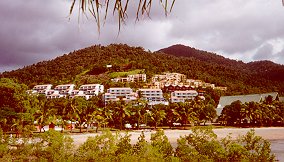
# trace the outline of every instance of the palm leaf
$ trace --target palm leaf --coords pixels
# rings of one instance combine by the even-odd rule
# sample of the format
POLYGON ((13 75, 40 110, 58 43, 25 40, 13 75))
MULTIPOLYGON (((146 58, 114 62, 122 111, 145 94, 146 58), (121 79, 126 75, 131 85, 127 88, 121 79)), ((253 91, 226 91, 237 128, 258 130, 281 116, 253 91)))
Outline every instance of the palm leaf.
MULTIPOLYGON (((91 16, 95 18, 95 21, 97 25, 98 32, 100 33, 101 24, 100 17, 100 11, 103 7, 101 6, 105 6, 104 25, 107 18, 110 1, 111 0, 105 0, 104 2, 100 2, 100 0, 73 0, 70 7, 69 16, 72 15, 76 1, 80 1, 78 2, 79 10, 79 17, 77 18, 80 18, 80 14, 85 15, 87 18, 86 12, 88 11, 91 15, 91 16)), ((124 23, 127 18, 127 11, 129 3, 129 0, 126 0, 125 4, 123 6, 122 0, 115 0, 113 8, 113 14, 114 16, 116 12, 118 16, 118 26, 119 32, 121 28, 121 24, 124 23)), ((143 17, 143 15, 147 14, 148 18, 150 16, 150 12, 152 4, 152 0, 139 0, 137 9, 136 14, 136 21, 140 21, 139 20, 140 13, 143 17)), ((173 8, 175 1, 176 0, 172 0, 171 6, 169 10, 168 8, 168 4, 169 4, 168 0, 162 1, 164 0, 158 0, 162 6, 164 10, 166 17, 168 14, 168 12, 171 12, 173 8)))

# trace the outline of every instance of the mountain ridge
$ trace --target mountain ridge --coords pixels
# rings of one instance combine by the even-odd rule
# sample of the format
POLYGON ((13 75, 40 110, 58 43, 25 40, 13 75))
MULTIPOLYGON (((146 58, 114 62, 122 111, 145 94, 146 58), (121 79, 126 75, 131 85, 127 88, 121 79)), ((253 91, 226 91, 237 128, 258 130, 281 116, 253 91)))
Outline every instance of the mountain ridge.
POLYGON ((155 74, 159 74, 163 72, 177 72, 185 74, 188 78, 197 79, 216 84, 216 86, 224 86, 228 87, 227 94, 238 94, 259 93, 277 91, 283 93, 284 91, 283 78, 278 75, 284 75, 284 70, 283 66, 272 64, 263 65, 262 63, 244 63, 240 61, 231 60, 219 55, 205 51, 198 50, 190 47, 178 45, 173 48, 162 49, 154 53, 145 51, 142 47, 131 47, 125 44, 113 44, 106 46, 96 45, 65 54, 49 61, 42 61, 36 64, 30 65, 24 68, 0 74, 1 77, 13 78, 31 87, 37 84, 43 84, 48 83, 53 84, 78 83, 82 84, 87 83, 103 83, 108 87, 113 85, 108 77, 109 69, 104 68, 109 64, 113 64, 112 71, 125 71, 137 69, 145 69, 148 79, 155 74), (265 73, 265 67, 269 65, 269 69, 265 73), (184 55, 190 52, 191 56, 184 55))
POLYGON ((245 63, 241 61, 237 61, 232 59, 226 58, 220 55, 210 52, 204 51, 187 46, 179 44, 178 44, 158 50, 160 51, 158 52, 164 52, 164 53, 176 56, 191 57, 195 58, 201 61, 209 61, 212 63, 234 66, 242 69, 247 72, 252 72, 252 73, 257 75, 261 75, 265 74, 265 76, 263 77, 271 78, 274 80, 279 80, 284 81, 284 65, 278 64, 273 62, 269 60, 262 60, 245 63))

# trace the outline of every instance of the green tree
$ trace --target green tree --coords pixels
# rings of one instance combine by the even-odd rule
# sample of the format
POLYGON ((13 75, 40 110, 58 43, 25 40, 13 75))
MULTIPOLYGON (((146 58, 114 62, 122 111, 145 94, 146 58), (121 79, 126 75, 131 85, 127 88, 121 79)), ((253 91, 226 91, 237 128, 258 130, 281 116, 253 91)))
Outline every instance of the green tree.
POLYGON ((153 134, 151 134, 151 145, 155 148, 157 148, 159 152, 163 155, 164 159, 168 160, 166 161, 170 160, 170 159, 174 152, 173 153, 173 148, 170 143, 167 137, 164 133, 165 132, 161 130, 157 130, 157 132, 153 134))
POLYGON ((10 79, 5 78, 1 78, 0 81, 0 109, 1 113, 0 118, 0 125, 4 132, 9 131, 12 129, 18 133, 16 134, 20 134, 25 130, 29 131, 34 128, 30 125, 33 125, 34 120, 33 118, 33 114, 35 111, 32 106, 34 100, 34 96, 31 96, 26 93, 27 89, 27 86, 23 84, 20 84, 10 79))
POLYGON ((219 140, 218 141, 217 135, 213 132, 212 127, 196 127, 192 129, 192 133, 187 136, 178 139, 178 145, 175 154, 183 161, 275 161, 275 156, 271 153, 270 144, 267 140, 265 140, 258 136, 255 136, 254 130, 250 130, 247 134, 233 140, 232 137, 228 136, 219 140))
POLYGON ((178 111, 178 106, 180 106, 176 103, 171 103, 168 107, 167 105, 165 112, 166 110, 166 116, 167 122, 171 129, 171 126, 172 128, 174 122, 178 122, 178 121, 180 118, 178 111))
POLYGON ((61 134, 61 133, 54 130, 51 130, 39 135, 35 141, 32 148, 35 149, 33 154, 37 157, 39 161, 45 160, 50 161, 69 161, 73 159, 74 147, 73 140, 71 137, 61 134))
POLYGON ((39 101, 37 105, 37 109, 34 115, 35 119, 35 120, 37 123, 39 127, 40 133, 42 130, 42 129, 46 123, 47 122, 47 118, 48 108, 46 104, 47 104, 47 100, 45 96, 41 95, 38 97, 38 101, 39 101))
POLYGON ((113 135, 110 131, 106 131, 101 135, 93 137, 88 137, 87 141, 81 145, 80 146, 76 151, 75 156, 75 161, 115 161, 116 157, 116 153, 118 149, 118 135, 113 135))
POLYGON ((180 116, 182 123, 182 124, 184 127, 185 129, 185 127, 188 123, 189 122, 193 123, 197 118, 197 114, 194 112, 193 107, 191 103, 186 102, 184 103, 178 103, 178 112, 180 116))
POLYGON ((146 102, 145 102, 142 100, 138 100, 137 102, 133 102, 129 103, 131 104, 131 117, 134 121, 137 126, 136 125, 136 129, 138 129, 139 131, 140 127, 141 121, 146 113, 146 102))
POLYGON ((234 102, 229 105, 225 106, 219 118, 219 121, 221 121, 225 122, 225 125, 231 125, 231 126, 235 124, 240 124, 241 120, 244 115, 241 114, 242 109, 244 108, 242 103, 239 100, 234 102))
POLYGON ((107 107, 110 107, 113 111, 113 113, 112 118, 115 126, 117 126, 118 123, 120 125, 118 126, 121 131, 124 127, 125 121, 126 123, 125 119, 130 116, 130 111, 131 105, 129 104, 127 104, 123 101, 118 101, 116 102, 112 102, 107 105, 107 107))
POLYGON ((213 122, 213 120, 217 117, 217 113, 215 108, 213 104, 209 103, 207 103, 203 108, 201 113, 200 116, 200 120, 204 122, 204 126, 207 121, 213 122))
POLYGON ((153 105, 151 109, 150 110, 149 115, 150 113, 150 118, 153 120, 155 128, 156 129, 157 127, 162 121, 166 116, 166 113, 164 109, 165 105, 159 104, 157 105, 153 105))
POLYGON ((76 98, 72 99, 72 103, 71 106, 73 110, 76 117, 76 119, 79 125, 80 132, 82 132, 82 129, 83 125, 87 120, 87 116, 89 115, 87 111, 90 106, 88 103, 88 102, 85 98, 79 97, 74 97, 76 98))

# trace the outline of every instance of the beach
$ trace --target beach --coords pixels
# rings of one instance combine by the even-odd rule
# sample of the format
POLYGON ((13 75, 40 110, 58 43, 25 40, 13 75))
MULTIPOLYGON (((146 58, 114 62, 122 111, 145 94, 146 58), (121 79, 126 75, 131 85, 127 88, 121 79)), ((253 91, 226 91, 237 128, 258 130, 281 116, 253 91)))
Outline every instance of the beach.
MULTIPOLYGON (((238 136, 245 135, 249 130, 254 129, 256 135, 261 136, 261 137, 270 141, 279 140, 284 140, 284 127, 269 127, 265 128, 223 128, 213 129, 214 133, 216 134, 219 139, 223 138, 229 135, 235 140, 238 136)), ((174 143, 179 137, 187 135, 191 133, 191 130, 170 130, 166 129, 167 130, 164 130, 165 135, 166 135, 171 143, 174 143)), ((136 130, 132 131, 126 132, 131 135, 131 143, 136 143, 142 131, 144 132, 146 140, 150 142, 150 137, 152 133, 156 133, 155 132, 154 130, 136 130)), ((74 140, 74 145, 79 145, 85 142, 88 137, 93 137, 102 133, 85 133, 83 134, 74 134, 70 135, 74 140)), ((124 130, 122 133, 126 133, 124 130)))
MULTIPOLYGON (((255 131, 256 135, 268 140, 271 142, 271 147, 272 151, 276 156, 279 161, 284 161, 284 128, 282 127, 266 127, 264 128, 253 128, 255 131)), ((224 138, 228 135, 230 135, 235 140, 238 136, 245 135, 249 130, 253 129, 251 128, 219 128, 217 129, 213 129, 214 133, 217 134, 218 139, 224 138)), ((177 142, 177 139, 183 136, 187 135, 191 133, 191 130, 164 130, 165 135, 167 136, 171 144, 175 147, 177 142)), ((136 131, 132 131, 126 132, 131 135, 131 143, 133 144, 137 142, 140 135, 142 131, 144 132, 145 138, 148 141, 150 141, 151 134, 156 132, 152 130, 141 130, 138 131, 134 130, 136 131)), ((86 141, 88 137, 93 137, 98 135, 102 133, 85 133, 83 134, 75 134, 69 135, 74 139, 74 143, 77 147, 78 146, 82 144, 86 141)), ((125 134, 125 131, 121 132, 125 134)))

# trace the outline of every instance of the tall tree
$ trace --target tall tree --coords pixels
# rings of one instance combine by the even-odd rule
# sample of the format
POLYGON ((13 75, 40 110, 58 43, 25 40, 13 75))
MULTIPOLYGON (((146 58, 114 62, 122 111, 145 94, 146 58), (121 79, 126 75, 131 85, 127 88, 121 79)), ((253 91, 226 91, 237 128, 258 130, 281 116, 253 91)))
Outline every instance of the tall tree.
POLYGON ((9 131, 12 127, 16 131, 20 133, 22 132, 25 127, 30 125, 33 124, 33 115, 34 111, 32 107, 31 107, 33 100, 30 98, 33 96, 28 95, 26 92, 28 88, 25 84, 20 84, 10 79, 5 78, 1 78, 0 81, 0 109, 1 113, 0 118, 1 123, 0 124, 1 128, 5 131, 9 131))
POLYGON ((83 122, 84 124, 87 120, 88 112, 87 113, 88 107, 91 105, 88 105, 88 103, 86 99, 81 97, 74 97, 76 98, 72 99, 72 103, 71 106, 74 112, 75 117, 76 115, 76 120, 79 124, 80 133, 81 131, 82 133, 83 122))
POLYGON ((130 111, 131 105, 129 104, 127 104, 123 101, 119 101, 115 102, 112 102, 107 105, 107 107, 110 107, 113 111, 113 121, 115 126, 120 125, 118 126, 121 131, 124 128, 125 120, 128 116, 129 117, 131 112, 130 111))
POLYGON ((174 122, 177 122, 180 118, 178 111, 179 105, 176 103, 171 103, 168 107, 167 105, 165 112, 166 110, 166 116, 167 122, 171 129, 171 126, 172 128, 174 122))
POLYGON ((154 121, 155 125, 155 130, 157 127, 162 121, 166 116, 165 107, 165 105, 159 104, 157 105, 153 105, 151 109, 150 110, 150 116, 153 121, 154 121))
POLYGON ((178 104, 178 110, 182 123, 182 124, 184 127, 185 129, 185 127, 188 123, 188 122, 192 123, 193 122, 197 119, 197 115, 194 111, 193 107, 191 103, 187 102, 183 103, 181 102, 179 103, 178 104))

